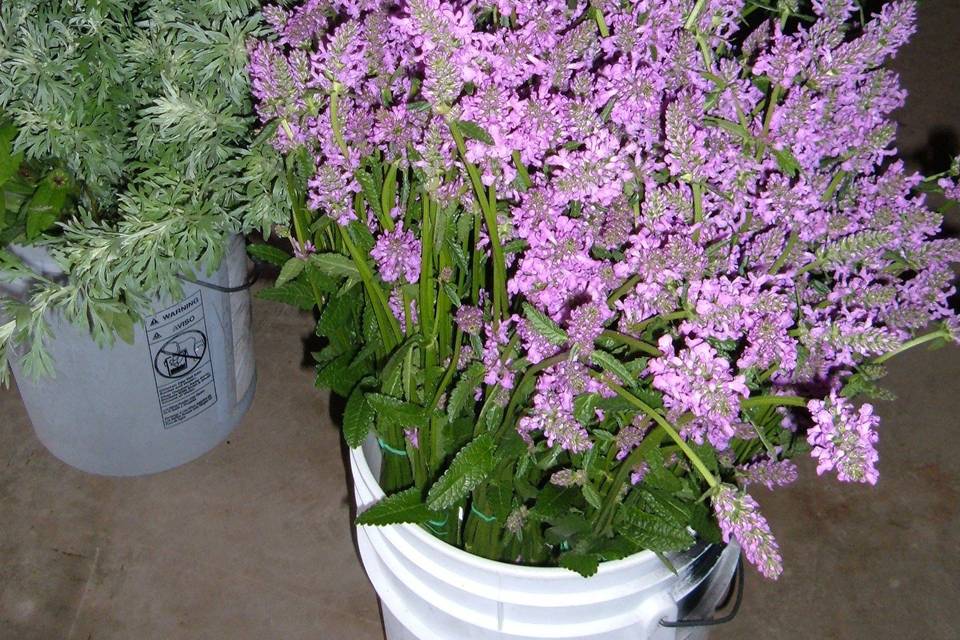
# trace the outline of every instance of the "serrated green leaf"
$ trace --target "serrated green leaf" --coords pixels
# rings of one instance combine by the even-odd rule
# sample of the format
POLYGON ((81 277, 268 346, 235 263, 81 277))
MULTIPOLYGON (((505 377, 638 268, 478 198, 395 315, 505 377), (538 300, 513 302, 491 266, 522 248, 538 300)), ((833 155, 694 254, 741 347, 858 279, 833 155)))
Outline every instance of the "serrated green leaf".
POLYGON ((598 510, 601 509, 602 503, 602 499, 598 491, 588 482, 581 486, 581 491, 588 504, 598 510))
POLYGON ((429 418, 429 414, 426 409, 413 403, 407 402, 391 396, 378 393, 366 393, 366 398, 371 407, 383 418, 405 427, 423 425, 429 418))
POLYGON ((482 363, 475 362, 463 373, 451 392, 447 402, 447 414, 451 421, 457 418, 466 406, 473 400, 475 391, 483 377, 485 369, 482 363))
POLYGON ((559 566, 574 571, 584 577, 589 578, 597 573, 601 559, 599 555, 594 553, 586 553, 568 552, 560 555, 558 562, 559 566))
POLYGON ((271 245, 260 243, 247 246, 247 253, 255 260, 271 264, 280 267, 284 266, 291 257, 289 253, 271 245))
POLYGON ((494 456, 495 446, 492 435, 485 432, 470 442, 458 452, 443 475, 431 487, 427 497, 427 504, 431 509, 442 510, 453 506, 463 499, 493 471, 496 463, 494 456))
POLYGON ((315 386, 318 388, 326 388, 330 389, 339 395, 345 396, 353 388, 353 384, 348 384, 350 381, 346 379, 349 368, 349 364, 352 359, 352 353, 341 353, 317 367, 317 374, 315 378, 315 386))
POLYGON ((359 169, 354 174, 357 181, 360 185, 364 198, 377 216, 380 217, 383 213, 381 202, 380 186, 373 175, 364 169, 359 169))
POLYGON ((441 288, 453 305, 454 307, 458 308, 462 306, 462 302, 456 288, 449 282, 441 282, 441 288))
POLYGON ((578 395, 574 400, 574 416, 576 420, 582 424, 586 425, 593 421, 595 417, 595 411, 597 402, 600 398, 599 394, 591 393, 578 395))
POLYGON ((657 515, 645 512, 638 508, 625 506, 621 508, 618 520, 617 531, 638 546, 656 552, 682 551, 690 547, 694 542, 694 537, 685 527, 670 520, 657 515))
POLYGON ((364 391, 358 385, 351 393, 346 403, 343 420, 343 432, 345 440, 350 448, 355 448, 361 446, 367 437, 373 425, 375 414, 373 406, 367 401, 364 391))
POLYGON ((304 270, 306 265, 305 261, 299 258, 294 257, 288 259, 284 264, 276 280, 276 287, 282 286, 298 277, 304 270))
POLYGON ((310 264, 316 268, 325 275, 337 278, 349 278, 357 280, 361 279, 359 271, 351 259, 338 253, 317 253, 310 256, 310 264))
POLYGON ((524 316, 530 324, 532 329, 552 344, 559 346, 565 344, 568 340, 567 334, 551 319, 528 303, 523 303, 524 316))
POLYGON ((273 287, 260 290, 256 294, 257 298, 269 301, 282 303, 291 305, 305 311, 313 308, 316 303, 310 286, 305 282, 297 280, 278 287, 273 287))
POLYGON ((799 173, 800 165, 792 153, 789 149, 772 149, 773 153, 779 168, 783 173, 790 177, 794 177, 799 173))
POLYGON ((333 339, 339 337, 345 338, 353 333, 356 327, 356 315, 359 311, 359 304, 363 303, 363 298, 356 296, 334 296, 329 300, 318 322, 315 330, 318 335, 333 339))
POLYGON ((632 387, 636 385, 636 379, 623 364, 615 357, 600 349, 593 351, 590 357, 593 364, 597 365, 607 373, 614 375, 627 385, 632 387))
POLYGON ((488 145, 494 145, 494 140, 488 132, 477 124, 471 121, 459 120, 457 122, 457 126, 463 134, 465 138, 476 140, 488 145))
POLYGON ((406 523, 421 524, 437 518, 439 514, 430 510, 426 504, 422 501, 420 489, 415 486, 385 497, 358 516, 356 520, 356 526, 383 526, 406 523))
POLYGON ((530 512, 538 519, 548 521, 558 518, 569 511, 578 497, 579 492, 576 487, 561 487, 548 483, 537 495, 536 502, 530 512))

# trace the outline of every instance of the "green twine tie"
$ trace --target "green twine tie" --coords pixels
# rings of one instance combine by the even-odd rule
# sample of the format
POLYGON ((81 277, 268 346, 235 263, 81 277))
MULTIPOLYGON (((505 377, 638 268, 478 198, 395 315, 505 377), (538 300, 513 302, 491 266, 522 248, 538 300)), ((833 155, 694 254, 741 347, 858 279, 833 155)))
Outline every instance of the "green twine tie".
POLYGON ((388 444, 381 438, 378 438, 378 442, 380 447, 385 451, 392 454, 400 456, 406 456, 408 455, 406 451, 392 447, 388 444))
POLYGON ((475 505, 471 505, 471 512, 485 522, 490 523, 495 521, 497 517, 493 516, 487 515, 476 509, 475 505))

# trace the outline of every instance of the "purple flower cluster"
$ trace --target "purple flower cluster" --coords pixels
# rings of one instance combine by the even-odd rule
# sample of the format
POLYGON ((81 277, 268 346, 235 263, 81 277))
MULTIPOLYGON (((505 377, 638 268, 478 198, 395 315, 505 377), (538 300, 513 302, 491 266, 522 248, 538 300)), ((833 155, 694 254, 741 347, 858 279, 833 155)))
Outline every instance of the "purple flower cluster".
POLYGON ((818 475, 830 470, 836 470, 839 481, 876 483, 878 478, 876 464, 878 457, 875 447, 878 437, 876 430, 879 420, 870 404, 864 404, 858 410, 846 399, 834 392, 825 400, 809 400, 808 407, 815 425, 808 431, 807 438, 812 447, 812 454, 818 461, 817 471, 818 475))
POLYGON ((683 435, 701 444, 706 439, 719 450, 726 449, 730 440, 736 433, 736 425, 739 414, 739 399, 750 395, 743 375, 733 376, 730 362, 719 355, 710 344, 700 339, 686 339, 686 348, 676 352, 671 336, 663 336, 658 344, 663 357, 651 360, 648 369, 653 378, 652 386, 663 392, 665 405, 672 416, 677 417, 688 411, 695 417, 684 426, 683 435))
POLYGON ((420 261, 421 245, 420 241, 412 232, 404 230, 403 224, 399 222, 393 231, 386 231, 379 236, 374 247, 369 254, 375 259, 381 276, 385 282, 398 282, 415 283, 419 280, 421 265, 420 261))
POLYGON ((782 558, 777 544, 764 517, 759 513, 756 501, 749 495, 740 491, 732 485, 721 484, 712 498, 712 503, 725 543, 734 539, 739 543, 746 558, 767 578, 776 579, 782 571, 782 558))
POLYGON ((751 484, 758 484, 763 485, 772 490, 777 487, 785 486, 795 482, 798 476, 798 469, 792 461, 788 460, 764 459, 737 467, 737 475, 740 485, 745 488, 751 484))

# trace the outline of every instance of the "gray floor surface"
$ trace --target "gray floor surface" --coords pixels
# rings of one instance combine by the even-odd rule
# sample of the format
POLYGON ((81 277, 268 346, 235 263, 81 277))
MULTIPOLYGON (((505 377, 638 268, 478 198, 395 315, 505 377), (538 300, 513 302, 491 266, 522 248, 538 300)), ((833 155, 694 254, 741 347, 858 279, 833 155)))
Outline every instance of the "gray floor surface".
MULTIPOLYGON (((311 331, 310 316, 259 301, 253 309, 260 384, 253 408, 229 440, 196 462, 156 476, 120 480, 85 475, 58 462, 37 442, 15 388, 0 392, 0 640, 301 640, 372 640, 382 638, 376 599, 360 567, 350 533, 349 509, 338 434, 330 420, 326 396, 313 389, 310 369, 304 368, 301 338, 311 331)), ((931 353, 912 352, 894 359, 888 383, 900 401, 881 404, 881 481, 875 488, 845 485, 815 476, 812 464, 803 463, 801 481, 775 493, 757 491, 758 499, 781 544, 787 570, 777 583, 748 573, 744 606, 736 621, 717 629, 712 638, 837 638, 960 639, 960 349, 953 347, 931 353)), ((960 120, 960 83, 956 62, 960 46, 960 2, 941 0, 922 4, 919 35, 895 63, 911 95, 908 108, 901 114, 900 147, 913 166, 938 162, 935 150, 956 152, 960 120)))

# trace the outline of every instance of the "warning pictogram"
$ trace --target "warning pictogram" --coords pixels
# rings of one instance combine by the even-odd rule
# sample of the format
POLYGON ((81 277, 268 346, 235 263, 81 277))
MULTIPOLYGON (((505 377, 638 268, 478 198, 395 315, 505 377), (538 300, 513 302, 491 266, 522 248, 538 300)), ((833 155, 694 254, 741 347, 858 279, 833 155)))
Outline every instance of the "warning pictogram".
POLYGON ((207 338, 202 332, 190 330, 176 335, 161 346, 155 358, 154 366, 157 374, 169 379, 183 377, 200 365, 206 352, 207 338))
POLYGON ((147 332, 161 412, 165 428, 170 428, 193 417, 216 403, 217 397, 206 327, 201 293, 197 292, 193 296, 146 319, 147 332))

